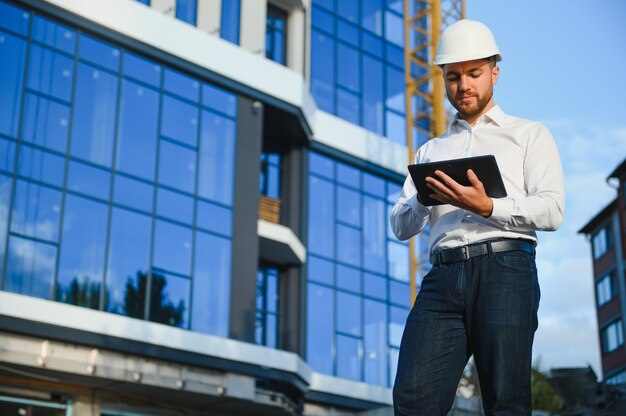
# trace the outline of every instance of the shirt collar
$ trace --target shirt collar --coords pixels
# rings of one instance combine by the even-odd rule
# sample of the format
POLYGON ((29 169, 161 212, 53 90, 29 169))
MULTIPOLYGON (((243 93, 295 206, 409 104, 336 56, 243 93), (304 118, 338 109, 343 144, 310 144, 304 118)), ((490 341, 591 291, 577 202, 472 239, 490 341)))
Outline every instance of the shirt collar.
MULTIPOLYGON (((486 122, 490 121, 494 123, 499 127, 501 127, 506 116, 506 115, 498 105, 493 106, 489 111, 482 115, 478 121, 482 122, 486 122)), ((458 128, 458 122, 460 119, 457 111, 453 120, 450 125, 448 131, 453 126, 458 128)))

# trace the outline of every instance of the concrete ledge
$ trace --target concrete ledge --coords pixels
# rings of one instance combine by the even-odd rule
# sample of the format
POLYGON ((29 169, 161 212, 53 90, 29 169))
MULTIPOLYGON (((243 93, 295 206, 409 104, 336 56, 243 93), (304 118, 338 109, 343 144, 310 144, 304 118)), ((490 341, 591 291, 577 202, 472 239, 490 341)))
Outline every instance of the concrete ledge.
POLYGON ((271 261, 278 264, 294 264, 298 265, 306 262, 306 257, 307 253, 303 244, 296 236, 290 228, 263 220, 258 220, 258 230, 261 258, 271 261))

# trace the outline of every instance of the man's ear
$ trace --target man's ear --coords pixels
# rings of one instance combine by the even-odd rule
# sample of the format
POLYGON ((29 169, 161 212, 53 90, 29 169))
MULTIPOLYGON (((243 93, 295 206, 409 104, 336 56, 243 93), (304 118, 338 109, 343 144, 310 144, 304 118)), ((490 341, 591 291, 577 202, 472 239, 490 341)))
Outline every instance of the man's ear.
POLYGON ((496 85, 498 79, 499 73, 499 68, 498 66, 494 66, 492 69, 492 85, 496 85))

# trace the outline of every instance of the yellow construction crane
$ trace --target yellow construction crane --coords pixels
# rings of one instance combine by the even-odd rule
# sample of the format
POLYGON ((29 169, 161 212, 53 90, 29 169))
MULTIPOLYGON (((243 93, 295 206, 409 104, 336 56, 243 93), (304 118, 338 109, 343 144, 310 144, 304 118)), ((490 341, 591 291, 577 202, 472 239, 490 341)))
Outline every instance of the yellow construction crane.
MULTIPOLYGON (((444 87, 440 68, 433 64, 436 49, 441 31, 450 24, 465 17, 465 0, 404 0, 404 38, 406 101, 406 129, 409 165, 414 161, 414 146, 422 143, 426 140, 443 134, 446 128, 447 120, 444 104, 444 87)), ((411 304, 417 295, 416 276, 428 267, 429 261, 427 251, 420 255, 416 254, 416 238, 422 238, 423 244, 427 244, 427 239, 423 236, 411 238, 409 242, 411 304)))

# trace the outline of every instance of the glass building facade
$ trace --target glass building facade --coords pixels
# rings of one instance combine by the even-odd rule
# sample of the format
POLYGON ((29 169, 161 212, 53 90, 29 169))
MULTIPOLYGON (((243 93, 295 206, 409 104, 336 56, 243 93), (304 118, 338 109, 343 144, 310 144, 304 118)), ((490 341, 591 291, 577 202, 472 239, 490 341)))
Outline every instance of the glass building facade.
POLYGON ((0 3, 0 53, 5 59, 0 72, 2 109, 0 120, 0 250, 2 254, 2 290, 49 299, 217 335, 227 336, 230 282, 234 159, 236 120, 236 96, 221 89, 84 32, 5 3, 0 3))

